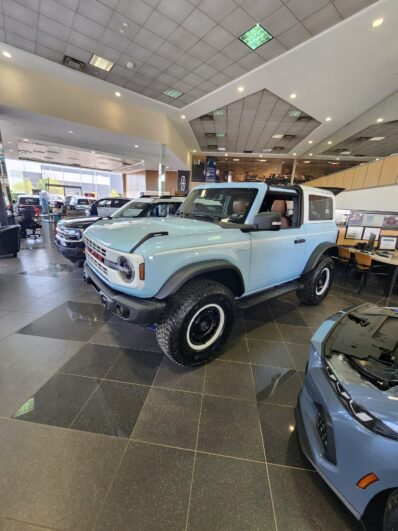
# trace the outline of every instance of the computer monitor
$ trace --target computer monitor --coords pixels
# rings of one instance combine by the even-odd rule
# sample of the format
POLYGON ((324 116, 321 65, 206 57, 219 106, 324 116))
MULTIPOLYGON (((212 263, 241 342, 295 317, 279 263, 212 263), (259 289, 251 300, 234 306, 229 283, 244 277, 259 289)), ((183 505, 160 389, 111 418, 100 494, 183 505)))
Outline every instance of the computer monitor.
POLYGON ((371 232, 369 236, 369 238, 366 246, 366 250, 369 251, 373 251, 375 242, 376 240, 377 235, 375 233, 371 232))
POLYGON ((397 237, 391 236, 382 236, 380 239, 379 246, 379 250, 384 250, 393 251, 396 249, 397 245, 397 237))

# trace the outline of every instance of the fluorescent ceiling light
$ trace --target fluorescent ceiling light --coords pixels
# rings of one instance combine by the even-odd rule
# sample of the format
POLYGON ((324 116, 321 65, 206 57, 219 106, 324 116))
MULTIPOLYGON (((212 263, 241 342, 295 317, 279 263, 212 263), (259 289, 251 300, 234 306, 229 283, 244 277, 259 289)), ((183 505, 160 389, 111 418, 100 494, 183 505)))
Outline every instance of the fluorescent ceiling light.
POLYGON ((384 21, 384 18, 380 17, 382 18, 375 19, 372 24, 372 25, 374 28, 378 27, 382 25, 384 21))
POLYGON ((350 155, 351 153, 351 151, 344 151, 339 154, 343 155, 350 155))
POLYGON ((237 162, 241 160, 238 158, 233 158, 233 161, 237 162))
POLYGON ((274 139, 281 139, 285 136, 282 134, 273 134, 272 137, 274 139))
POLYGON ((113 62, 106 59, 96 55, 94 53, 89 62, 90 65, 108 72, 113 68, 114 64, 113 62))
POLYGON ((243 34, 239 38, 239 40, 248 46, 251 50, 255 50, 270 41, 273 37, 263 26, 257 23, 257 24, 248 30, 243 34))
POLYGON ((225 111, 224 109, 221 109, 213 111, 213 116, 223 116, 225 115, 225 111))
POLYGON ((305 163, 303 164, 309 164, 312 162, 308 160, 303 162, 305 163))
POLYGON ((170 97, 171 98, 176 99, 183 95, 183 92, 180 91, 176 89, 170 88, 163 92, 163 94, 170 97))
POLYGON ((8 59, 12 58, 12 57, 11 53, 7 51, 3 51, 2 53, 4 57, 8 58, 8 59))
POLYGON ((296 110, 292 109, 288 111, 288 116, 293 117, 300 117, 302 113, 302 111, 298 110, 296 110))
POLYGON ((224 132, 216 132, 216 137, 222 138, 226 136, 226 133, 224 132))
POLYGON ((370 137, 369 141, 380 141, 386 138, 381 136, 379 137, 376 136, 371 138, 370 137))
POLYGON ((272 148, 265 148, 261 150, 264 152, 271 152, 272 150, 272 148))
POLYGON ((218 147, 218 150, 221 151, 226 151, 226 148, 224 147, 218 147))

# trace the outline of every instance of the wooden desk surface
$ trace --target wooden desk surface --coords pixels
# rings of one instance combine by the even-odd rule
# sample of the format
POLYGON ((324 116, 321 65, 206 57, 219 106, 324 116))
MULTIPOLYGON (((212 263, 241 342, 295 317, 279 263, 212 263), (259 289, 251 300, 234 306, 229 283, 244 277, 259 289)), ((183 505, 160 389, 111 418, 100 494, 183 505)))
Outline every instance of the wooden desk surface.
POLYGON ((350 247, 348 248, 351 253, 358 254, 363 254, 370 257, 374 261, 394 266, 398 266, 398 253, 396 250, 394 253, 392 257, 390 258, 386 258, 388 257, 381 256, 375 252, 372 254, 364 252, 356 248, 350 247))

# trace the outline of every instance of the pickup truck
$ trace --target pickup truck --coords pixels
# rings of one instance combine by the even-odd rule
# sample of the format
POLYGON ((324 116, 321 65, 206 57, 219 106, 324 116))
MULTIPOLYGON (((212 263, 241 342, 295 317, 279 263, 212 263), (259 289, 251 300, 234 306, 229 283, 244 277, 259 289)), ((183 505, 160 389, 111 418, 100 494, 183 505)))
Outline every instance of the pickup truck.
POLYGON ((86 259, 84 270, 84 279, 95 288, 104 306, 125 320, 146 326, 155 324, 158 342, 165 354, 182 366, 200 365, 214 358, 233 328, 235 307, 245 308, 294 290, 303 304, 318 305, 326 296, 332 285, 334 273, 333 255, 337 254, 336 240, 338 231, 334 219, 334 195, 328 191, 305 186, 289 187, 270 186, 264 183, 241 183, 205 184, 193 189, 175 216, 170 218, 100 221, 85 230, 86 259))

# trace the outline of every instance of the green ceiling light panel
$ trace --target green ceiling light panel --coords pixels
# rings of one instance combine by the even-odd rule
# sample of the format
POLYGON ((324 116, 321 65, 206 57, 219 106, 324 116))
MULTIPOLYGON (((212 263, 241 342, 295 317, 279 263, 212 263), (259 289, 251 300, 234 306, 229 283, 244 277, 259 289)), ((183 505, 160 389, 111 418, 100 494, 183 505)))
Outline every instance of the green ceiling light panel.
POLYGON ((174 99, 176 99, 183 95, 183 92, 180 91, 176 89, 170 88, 166 90, 162 93, 174 99))
POLYGON ((225 111, 224 109, 221 109, 213 111, 213 116, 223 116, 225 115, 225 111))
POLYGON ((255 50, 270 41, 273 37, 264 27, 259 24, 257 24, 251 28, 239 37, 239 40, 246 44, 250 49, 255 50))
POLYGON ((302 111, 298 110, 289 110, 288 113, 289 116, 292 117, 300 117, 302 113, 302 111))
POLYGON ((226 136, 226 133, 222 132, 216 132, 216 137, 222 138, 226 136))

